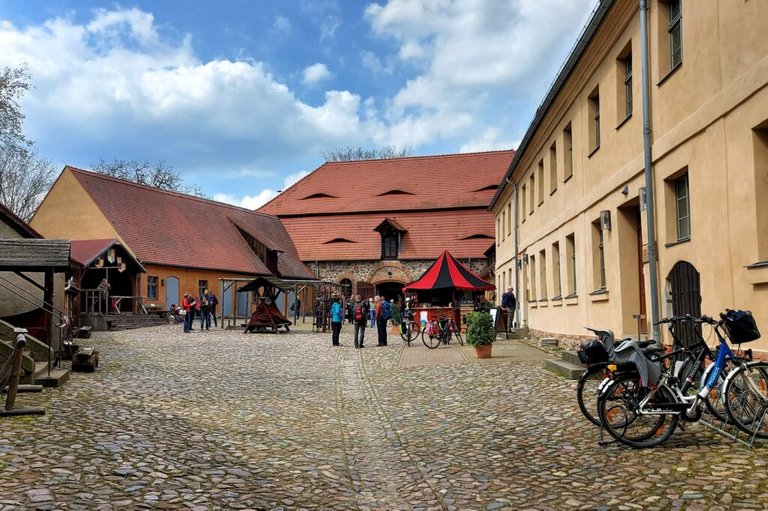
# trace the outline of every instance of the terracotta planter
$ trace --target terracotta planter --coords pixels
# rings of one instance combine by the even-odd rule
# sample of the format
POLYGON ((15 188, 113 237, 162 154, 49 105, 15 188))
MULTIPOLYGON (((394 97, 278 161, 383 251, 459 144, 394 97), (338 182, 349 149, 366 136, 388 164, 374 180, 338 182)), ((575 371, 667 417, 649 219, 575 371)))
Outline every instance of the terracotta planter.
POLYGON ((492 354, 492 344, 485 344, 483 345, 475 345, 473 346, 476 358, 491 358, 492 354))

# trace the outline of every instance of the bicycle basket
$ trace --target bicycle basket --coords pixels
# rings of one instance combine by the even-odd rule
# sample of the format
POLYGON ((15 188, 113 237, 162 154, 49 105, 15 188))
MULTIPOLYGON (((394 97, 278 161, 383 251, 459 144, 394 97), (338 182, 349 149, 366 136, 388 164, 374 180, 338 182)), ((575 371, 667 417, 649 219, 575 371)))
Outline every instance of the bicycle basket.
POLYGON ((721 314, 728 336, 733 344, 740 344, 750 342, 760 338, 761 336, 755 321, 750 311, 725 309, 727 313, 721 314))
POLYGON ((592 340, 582 345, 577 352, 579 359, 583 364, 594 364, 603 362, 607 362, 609 358, 608 353, 600 340, 592 340))

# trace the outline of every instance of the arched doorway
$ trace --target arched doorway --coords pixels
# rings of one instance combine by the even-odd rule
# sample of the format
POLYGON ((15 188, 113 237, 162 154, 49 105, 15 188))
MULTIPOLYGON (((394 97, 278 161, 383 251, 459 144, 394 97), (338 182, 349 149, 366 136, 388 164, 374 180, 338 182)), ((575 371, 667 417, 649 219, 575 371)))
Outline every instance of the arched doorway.
POLYGON ((346 300, 350 300, 352 293, 352 282, 349 278, 345 278, 340 281, 341 291, 345 299, 346 300))
MULTIPOLYGON (((673 315, 689 315, 697 317, 701 315, 700 275, 694 266, 686 261, 678 261, 667 276, 667 282, 669 293, 669 300, 673 315)), ((676 331, 680 339, 686 346, 694 342, 700 335, 700 326, 683 323, 678 325, 676 331)))
POLYGON ((402 288, 404 287, 404 284, 399 282, 381 282, 376 285, 376 294, 383 297, 388 300, 393 300, 397 302, 401 300, 403 296, 402 288))

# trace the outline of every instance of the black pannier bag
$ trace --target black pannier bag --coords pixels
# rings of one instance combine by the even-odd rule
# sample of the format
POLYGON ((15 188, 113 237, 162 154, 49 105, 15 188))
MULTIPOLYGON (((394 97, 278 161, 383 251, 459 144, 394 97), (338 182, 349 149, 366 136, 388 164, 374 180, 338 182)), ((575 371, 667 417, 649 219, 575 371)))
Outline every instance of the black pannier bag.
POLYGON ((584 344, 578 349, 577 353, 580 360, 583 364, 593 364, 607 362, 609 357, 608 353, 600 340, 595 339, 584 344))
POLYGON ((740 344, 750 342, 760 338, 761 335, 754 319, 750 311, 736 310, 726 309, 725 313, 721 314, 728 336, 733 344, 740 344))

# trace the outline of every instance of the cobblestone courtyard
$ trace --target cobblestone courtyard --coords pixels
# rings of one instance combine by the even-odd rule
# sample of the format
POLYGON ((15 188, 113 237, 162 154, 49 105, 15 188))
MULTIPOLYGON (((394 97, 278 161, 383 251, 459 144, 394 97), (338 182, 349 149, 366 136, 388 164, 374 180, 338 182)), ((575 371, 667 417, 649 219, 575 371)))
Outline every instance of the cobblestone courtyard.
POLYGON ((493 360, 474 360, 468 348, 446 347, 431 351, 418 344, 406 349, 398 338, 379 349, 369 336, 365 350, 351 348, 350 327, 344 326, 341 348, 331 347, 330 334, 243 335, 239 330, 185 334, 167 327, 100 334, 82 343, 100 349, 101 365, 95 374, 76 373, 63 388, 19 396, 17 404, 45 406, 46 416, 4 419, 0 424, 0 509, 382 509, 490 510, 501 509, 768 509, 768 459, 765 448, 748 450, 693 424, 660 449, 637 451, 618 446, 598 447, 597 432, 581 416, 575 401, 574 385, 541 369, 539 351, 511 340, 496 343, 493 360))

